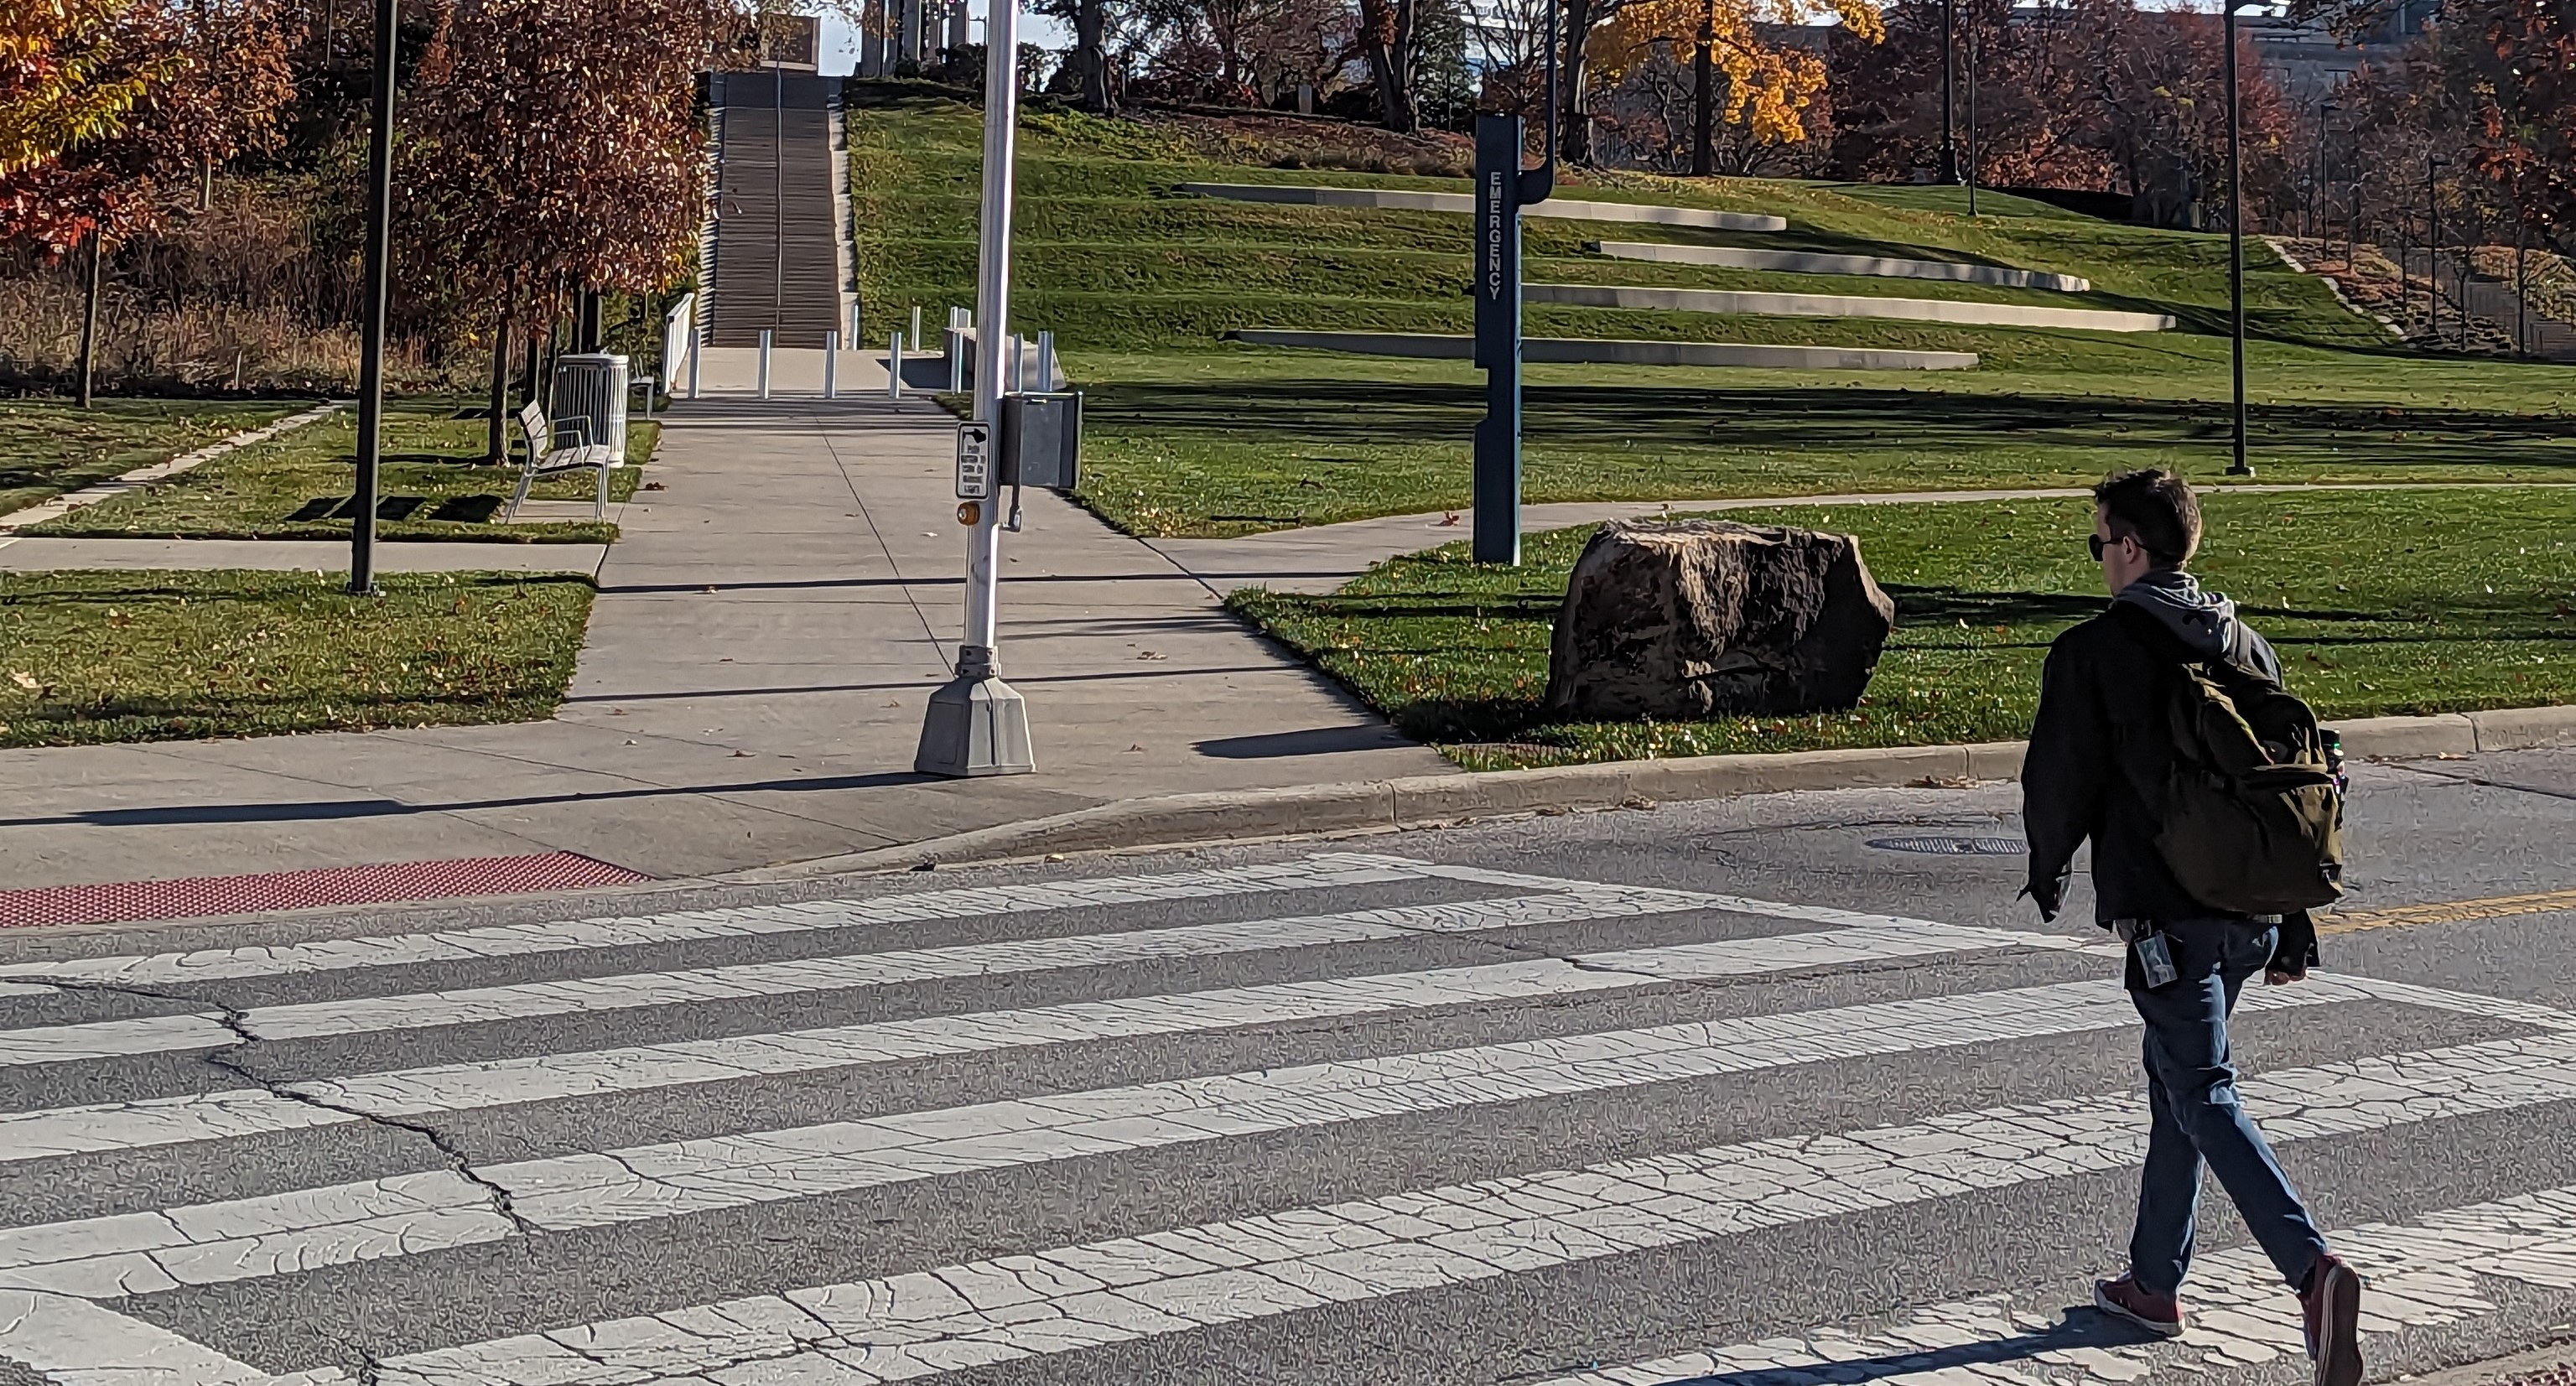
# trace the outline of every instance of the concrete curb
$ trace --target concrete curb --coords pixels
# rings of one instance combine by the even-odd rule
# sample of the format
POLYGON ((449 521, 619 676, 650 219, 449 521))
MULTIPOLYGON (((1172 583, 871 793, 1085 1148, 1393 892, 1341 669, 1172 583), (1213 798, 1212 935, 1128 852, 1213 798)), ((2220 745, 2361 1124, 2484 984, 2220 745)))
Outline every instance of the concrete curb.
MULTIPOLYGON (((1537 363, 1736 367, 1811 370, 1971 369, 1979 363, 1975 353, 1896 349, 1645 340, 1535 337, 1523 341, 1524 360, 1537 363)), ((1226 339, 1249 345, 1423 359, 1469 359, 1473 355, 1473 337, 1448 334, 1268 329, 1243 329, 1226 332, 1226 339)))
MULTIPOLYGON (((1433 827, 1486 817, 1573 812, 1795 791, 1913 787, 1948 788, 2017 778, 2027 743, 2015 742, 1835 750, 1609 762, 1513 771, 1445 774, 1234 792, 1211 792, 1129 799, 988 829, 724 877, 729 881, 771 880, 1027 858, 1053 854, 1212 844, 1312 834, 1433 827)), ((2576 705, 2417 717, 2389 717, 2336 723, 2349 757, 2393 760, 2576 745, 2576 705)))
POLYGON ((2050 272, 1966 263, 1884 257, 1654 243, 1593 241, 1584 248, 1607 257, 1630 260, 1711 265, 1777 272, 1966 282, 2083 293, 2091 287, 2088 279, 2050 272))
MULTIPOLYGON (((1415 210, 1469 215, 1477 210, 1474 194, 1424 190, 1329 186, 1183 182, 1175 186, 1183 194, 1223 200, 1387 210, 1415 210)), ((1764 232, 1784 231, 1788 223, 1779 216, 1685 207, 1551 198, 1522 208, 1525 217, 1689 226, 1705 229, 1764 232)))
POLYGON ((1780 315, 1851 319, 1911 320, 1971 326, 2011 326, 2132 333, 2170 330, 2176 323, 2170 315, 2108 310, 2058 308, 1976 301, 1586 284, 1526 283, 1521 292, 1528 303, 1713 314, 1780 315))

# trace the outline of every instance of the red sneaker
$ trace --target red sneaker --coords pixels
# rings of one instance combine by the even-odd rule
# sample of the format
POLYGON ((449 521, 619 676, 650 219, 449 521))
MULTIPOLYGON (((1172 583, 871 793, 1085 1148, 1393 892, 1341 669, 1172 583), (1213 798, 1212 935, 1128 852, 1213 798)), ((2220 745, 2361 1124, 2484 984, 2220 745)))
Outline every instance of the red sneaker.
POLYGON ((2116 1279, 2096 1282, 2094 1301, 2099 1310, 2162 1337, 2179 1337, 2184 1331, 2184 1315, 2178 1296, 2153 1294, 2139 1286, 2131 1274, 2116 1279))
POLYGON ((2301 1296, 2307 1348, 2315 1366, 2315 1386, 2360 1386, 2364 1369, 2357 1339, 2357 1322, 2362 1280, 2343 1260, 2329 1252, 2321 1256, 2312 1272, 2308 1289, 2301 1296))

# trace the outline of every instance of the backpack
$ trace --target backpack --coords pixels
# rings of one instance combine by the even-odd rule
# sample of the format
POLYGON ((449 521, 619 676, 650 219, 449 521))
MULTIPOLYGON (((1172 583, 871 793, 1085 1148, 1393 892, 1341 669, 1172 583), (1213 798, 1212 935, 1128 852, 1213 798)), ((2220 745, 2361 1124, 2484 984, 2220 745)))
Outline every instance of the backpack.
POLYGON ((2313 710, 2277 682, 2229 658, 2208 659, 2193 651, 2155 615, 2125 602, 2112 607, 2152 651, 2177 663, 2163 690, 2164 721, 2170 748, 2156 848, 2179 884, 2195 899, 2214 908, 2245 914, 2277 914, 2326 906, 2342 895, 2342 802, 2313 710))

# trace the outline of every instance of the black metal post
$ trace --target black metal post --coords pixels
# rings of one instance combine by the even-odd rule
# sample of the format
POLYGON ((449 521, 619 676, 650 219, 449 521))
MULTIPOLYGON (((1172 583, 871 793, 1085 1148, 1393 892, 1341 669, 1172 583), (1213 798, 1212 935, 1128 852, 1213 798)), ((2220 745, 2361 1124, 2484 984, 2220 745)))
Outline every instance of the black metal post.
POLYGON ((354 595, 375 595, 373 551, 378 497, 385 340, 388 309, 389 234, 391 190, 391 140, 395 98, 399 0, 376 0, 376 34, 363 299, 362 356, 358 406, 356 467, 352 503, 352 546, 348 591, 354 595))
POLYGON ((1941 140, 1939 155, 1939 178, 1942 183, 1956 185, 1960 180, 1960 165, 1954 130, 1954 89, 1955 75, 1954 44, 1954 0, 1941 0, 1942 27, 1941 140))
POLYGON ((783 76, 773 48, 771 67, 773 79, 773 136, 774 212, 776 245, 773 263, 773 326, 780 325, 783 317, 784 206, 783 183, 783 76))
POLYGON ((91 407, 93 400, 98 310, 102 289, 104 226, 94 226, 90 232, 83 315, 78 364, 77 406, 85 410, 91 407))
POLYGON ((2528 355, 2527 324, 2527 225, 2518 219, 2515 256, 2516 292, 2516 319, 2515 346, 2517 355, 2528 355))
POLYGON ((2232 460, 2227 473, 2245 477, 2254 474, 2248 458, 2245 360, 2246 315, 2244 302, 2243 277, 2239 89, 2235 18, 2238 0, 2222 0, 2225 60, 2228 173, 2232 377, 2233 381, 2232 460))
POLYGON ((1524 170, 1525 126, 1519 115, 1479 114, 1476 123, 1475 195, 1477 208, 1472 291, 1476 329, 1473 362, 1486 372, 1486 411, 1474 431, 1472 458, 1473 511, 1472 556, 1476 562, 1517 566, 1520 556, 1522 304, 1521 208, 1545 200, 1553 190, 1557 150, 1557 25, 1551 0, 1546 74, 1548 85, 1543 165, 1524 170))
POLYGON ((1966 39, 1967 51, 1967 147, 1964 174, 1967 190, 1967 213, 1973 218, 1977 215, 1977 194, 1979 178, 1978 38, 1979 27, 1976 16, 1972 13, 1966 39))
POLYGON ((1694 79, 1695 83, 1692 173, 1696 177, 1711 177, 1714 172, 1713 145, 1713 82, 1714 0, 1704 0, 1694 59, 1694 79))
POLYGON ((2428 337, 2433 347, 2440 347, 2439 324, 2439 269, 2438 258, 2440 241, 2436 181, 2436 170, 2448 161, 2438 156, 2427 156, 2427 195, 2428 235, 2426 244, 2428 259, 2428 337))

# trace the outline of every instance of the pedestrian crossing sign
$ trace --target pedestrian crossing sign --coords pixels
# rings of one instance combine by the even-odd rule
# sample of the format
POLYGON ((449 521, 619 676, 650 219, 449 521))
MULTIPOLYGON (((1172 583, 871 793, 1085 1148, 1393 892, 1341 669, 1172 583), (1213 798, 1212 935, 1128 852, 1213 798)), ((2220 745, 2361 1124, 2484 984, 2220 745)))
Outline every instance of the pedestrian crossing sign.
POLYGON ((991 426, 985 422, 969 421, 959 424, 955 454, 956 470, 956 496, 964 501, 990 499, 993 490, 989 443, 991 426))

